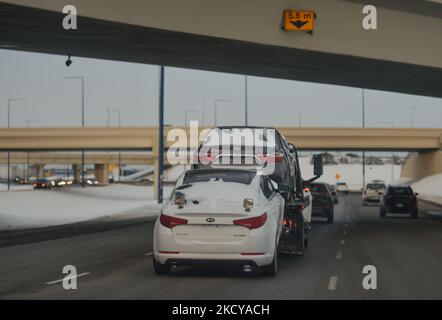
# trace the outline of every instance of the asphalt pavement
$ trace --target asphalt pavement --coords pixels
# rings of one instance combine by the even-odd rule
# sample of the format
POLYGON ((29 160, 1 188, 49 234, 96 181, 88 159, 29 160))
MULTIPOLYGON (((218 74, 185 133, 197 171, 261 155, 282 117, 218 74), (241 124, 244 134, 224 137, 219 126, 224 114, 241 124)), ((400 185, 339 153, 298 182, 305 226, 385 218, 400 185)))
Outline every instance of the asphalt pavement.
POLYGON ((332 225, 320 220, 314 222, 308 249, 303 257, 279 256, 278 275, 273 278, 264 277, 258 272, 246 274, 235 270, 214 267, 178 268, 168 275, 159 276, 154 273, 152 265, 152 248, 153 222, 144 222, 115 229, 44 241, 0 247, 0 299, 215 299, 433 299, 442 299, 442 209, 428 204, 420 204, 419 219, 411 219, 406 216, 390 216, 384 219, 380 218, 378 206, 362 206, 360 194, 340 195, 339 203, 335 208, 335 221, 332 225), (76 290, 63 290, 61 279, 65 276, 62 271, 66 265, 76 266, 78 275, 76 290), (365 276, 362 271, 366 265, 375 266, 377 274, 377 289, 365 290, 362 284, 365 276))

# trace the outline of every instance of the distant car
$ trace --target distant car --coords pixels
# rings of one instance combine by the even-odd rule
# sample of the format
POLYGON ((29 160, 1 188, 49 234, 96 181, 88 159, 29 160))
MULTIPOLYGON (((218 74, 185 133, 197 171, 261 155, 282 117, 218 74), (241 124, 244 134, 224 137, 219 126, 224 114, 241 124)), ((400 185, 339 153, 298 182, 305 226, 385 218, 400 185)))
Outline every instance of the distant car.
POLYGON ((33 187, 35 189, 51 189, 51 182, 49 180, 45 179, 38 179, 34 182, 33 187))
POLYGON ((334 202, 333 197, 330 191, 327 183, 321 183, 312 183, 310 187, 311 192, 313 197, 312 214, 313 217, 322 217, 327 218, 327 223, 332 223, 334 219, 334 202))
POLYGON ((339 182, 337 183, 336 184, 336 191, 342 193, 348 194, 349 193, 349 189, 347 184, 344 182, 339 182))
POLYGON ((399 214, 403 213, 410 214, 411 218, 418 218, 418 209, 417 196, 418 194, 413 192, 412 188, 408 186, 388 186, 383 195, 381 199, 380 216, 384 218, 388 214, 399 214))
POLYGON ((278 185, 267 176, 258 174, 253 170, 223 169, 190 170, 180 176, 170 198, 165 202, 160 216, 157 220, 154 228, 153 261, 154 271, 159 274, 168 273, 173 266, 208 264, 218 265, 223 263, 247 272, 259 267, 265 275, 274 276, 277 272, 277 251, 284 220, 284 199, 278 191, 278 185))
POLYGON ((60 178, 58 178, 51 181, 51 186, 54 187, 62 187, 67 185, 67 181, 60 178))
POLYGON ((329 189, 332 195, 334 202, 334 204, 338 204, 338 197, 336 189, 337 188, 333 185, 328 184, 329 188, 329 189))
POLYGON ((99 184, 99 183, 95 178, 91 178, 86 180, 86 184, 94 186, 99 184))
POLYGON ((386 185, 383 181, 377 180, 378 181, 374 181, 367 183, 363 190, 362 195, 362 201, 364 206, 368 205, 368 203, 379 203, 382 195, 386 189, 386 185))

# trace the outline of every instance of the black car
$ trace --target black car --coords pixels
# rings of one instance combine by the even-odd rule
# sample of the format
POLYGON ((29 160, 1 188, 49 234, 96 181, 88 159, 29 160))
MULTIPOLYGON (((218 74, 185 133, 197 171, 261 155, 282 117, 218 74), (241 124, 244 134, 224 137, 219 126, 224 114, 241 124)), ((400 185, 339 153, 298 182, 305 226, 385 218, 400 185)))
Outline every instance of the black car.
POLYGON ((322 217, 327 218, 327 222, 332 223, 334 219, 334 200, 331 192, 328 186, 328 184, 324 183, 313 183, 310 185, 310 189, 312 196, 313 200, 312 207, 312 217, 322 217))
POLYGON ((34 182, 33 187, 35 189, 51 189, 51 182, 49 180, 45 179, 39 179, 34 182))
MULTIPOLYGON (((292 188, 295 184, 296 177, 300 178, 300 171, 297 159, 296 150, 295 146, 289 143, 276 129, 267 127, 226 127, 225 126, 212 128, 208 133, 205 140, 199 147, 195 162, 191 169, 220 168, 230 166, 254 168, 259 167, 267 167, 271 164, 273 169, 269 177, 279 184, 283 184, 292 188), (212 135, 220 137, 226 136, 232 139, 226 149, 225 141, 212 141, 208 138, 212 135), (252 133, 253 140, 245 144, 246 139, 244 137, 246 132, 252 133), (274 139, 275 146, 270 148, 265 145, 274 139), (241 143, 237 150, 235 144, 231 142, 234 140, 241 143), (259 149, 259 143, 263 143, 259 149)), ((298 186, 301 191, 303 186, 298 186)))
POLYGON ((410 186, 388 186, 383 194, 381 199, 380 216, 384 218, 388 213, 397 214, 410 214, 411 218, 417 218, 418 214, 417 193, 414 193, 410 186))

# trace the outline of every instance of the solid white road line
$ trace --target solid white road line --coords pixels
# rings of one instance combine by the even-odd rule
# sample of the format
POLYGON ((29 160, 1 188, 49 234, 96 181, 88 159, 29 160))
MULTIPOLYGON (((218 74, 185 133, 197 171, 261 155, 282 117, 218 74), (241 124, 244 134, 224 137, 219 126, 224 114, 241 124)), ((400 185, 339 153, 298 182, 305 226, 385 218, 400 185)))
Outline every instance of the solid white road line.
POLYGON ((342 252, 337 252, 336 259, 338 260, 342 259, 342 252))
POLYGON ((148 256, 149 256, 153 254, 153 252, 149 252, 143 255, 148 256))
POLYGON ((340 244, 343 245, 345 244, 345 240, 344 239, 340 241, 340 244))
POLYGON ((328 290, 332 290, 332 291, 336 290, 338 278, 337 276, 331 276, 329 281, 328 290))
POLYGON ((84 273, 83 273, 76 275, 64 278, 57 280, 52 281, 45 283, 48 285, 56 284, 57 283, 65 281, 63 280, 68 280, 77 278, 91 274, 89 273, 91 272, 86 272, 84 273))

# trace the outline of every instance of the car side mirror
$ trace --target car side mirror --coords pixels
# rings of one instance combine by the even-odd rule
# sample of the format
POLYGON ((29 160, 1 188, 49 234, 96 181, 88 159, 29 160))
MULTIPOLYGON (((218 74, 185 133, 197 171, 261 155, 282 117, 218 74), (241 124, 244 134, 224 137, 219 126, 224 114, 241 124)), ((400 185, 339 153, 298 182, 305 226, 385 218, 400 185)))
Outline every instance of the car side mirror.
POLYGON ((289 143, 288 146, 289 151, 290 153, 294 153, 296 150, 295 146, 293 144, 289 143))
POLYGON ((415 196, 418 196, 419 194, 420 193, 415 193, 415 196))
POLYGON ((323 174, 323 166, 322 155, 318 154, 314 155, 313 156, 314 172, 314 176, 322 176, 323 174))
POLYGON ((271 180, 270 181, 274 189, 278 192, 279 191, 279 187, 277 183, 275 181, 271 180))

